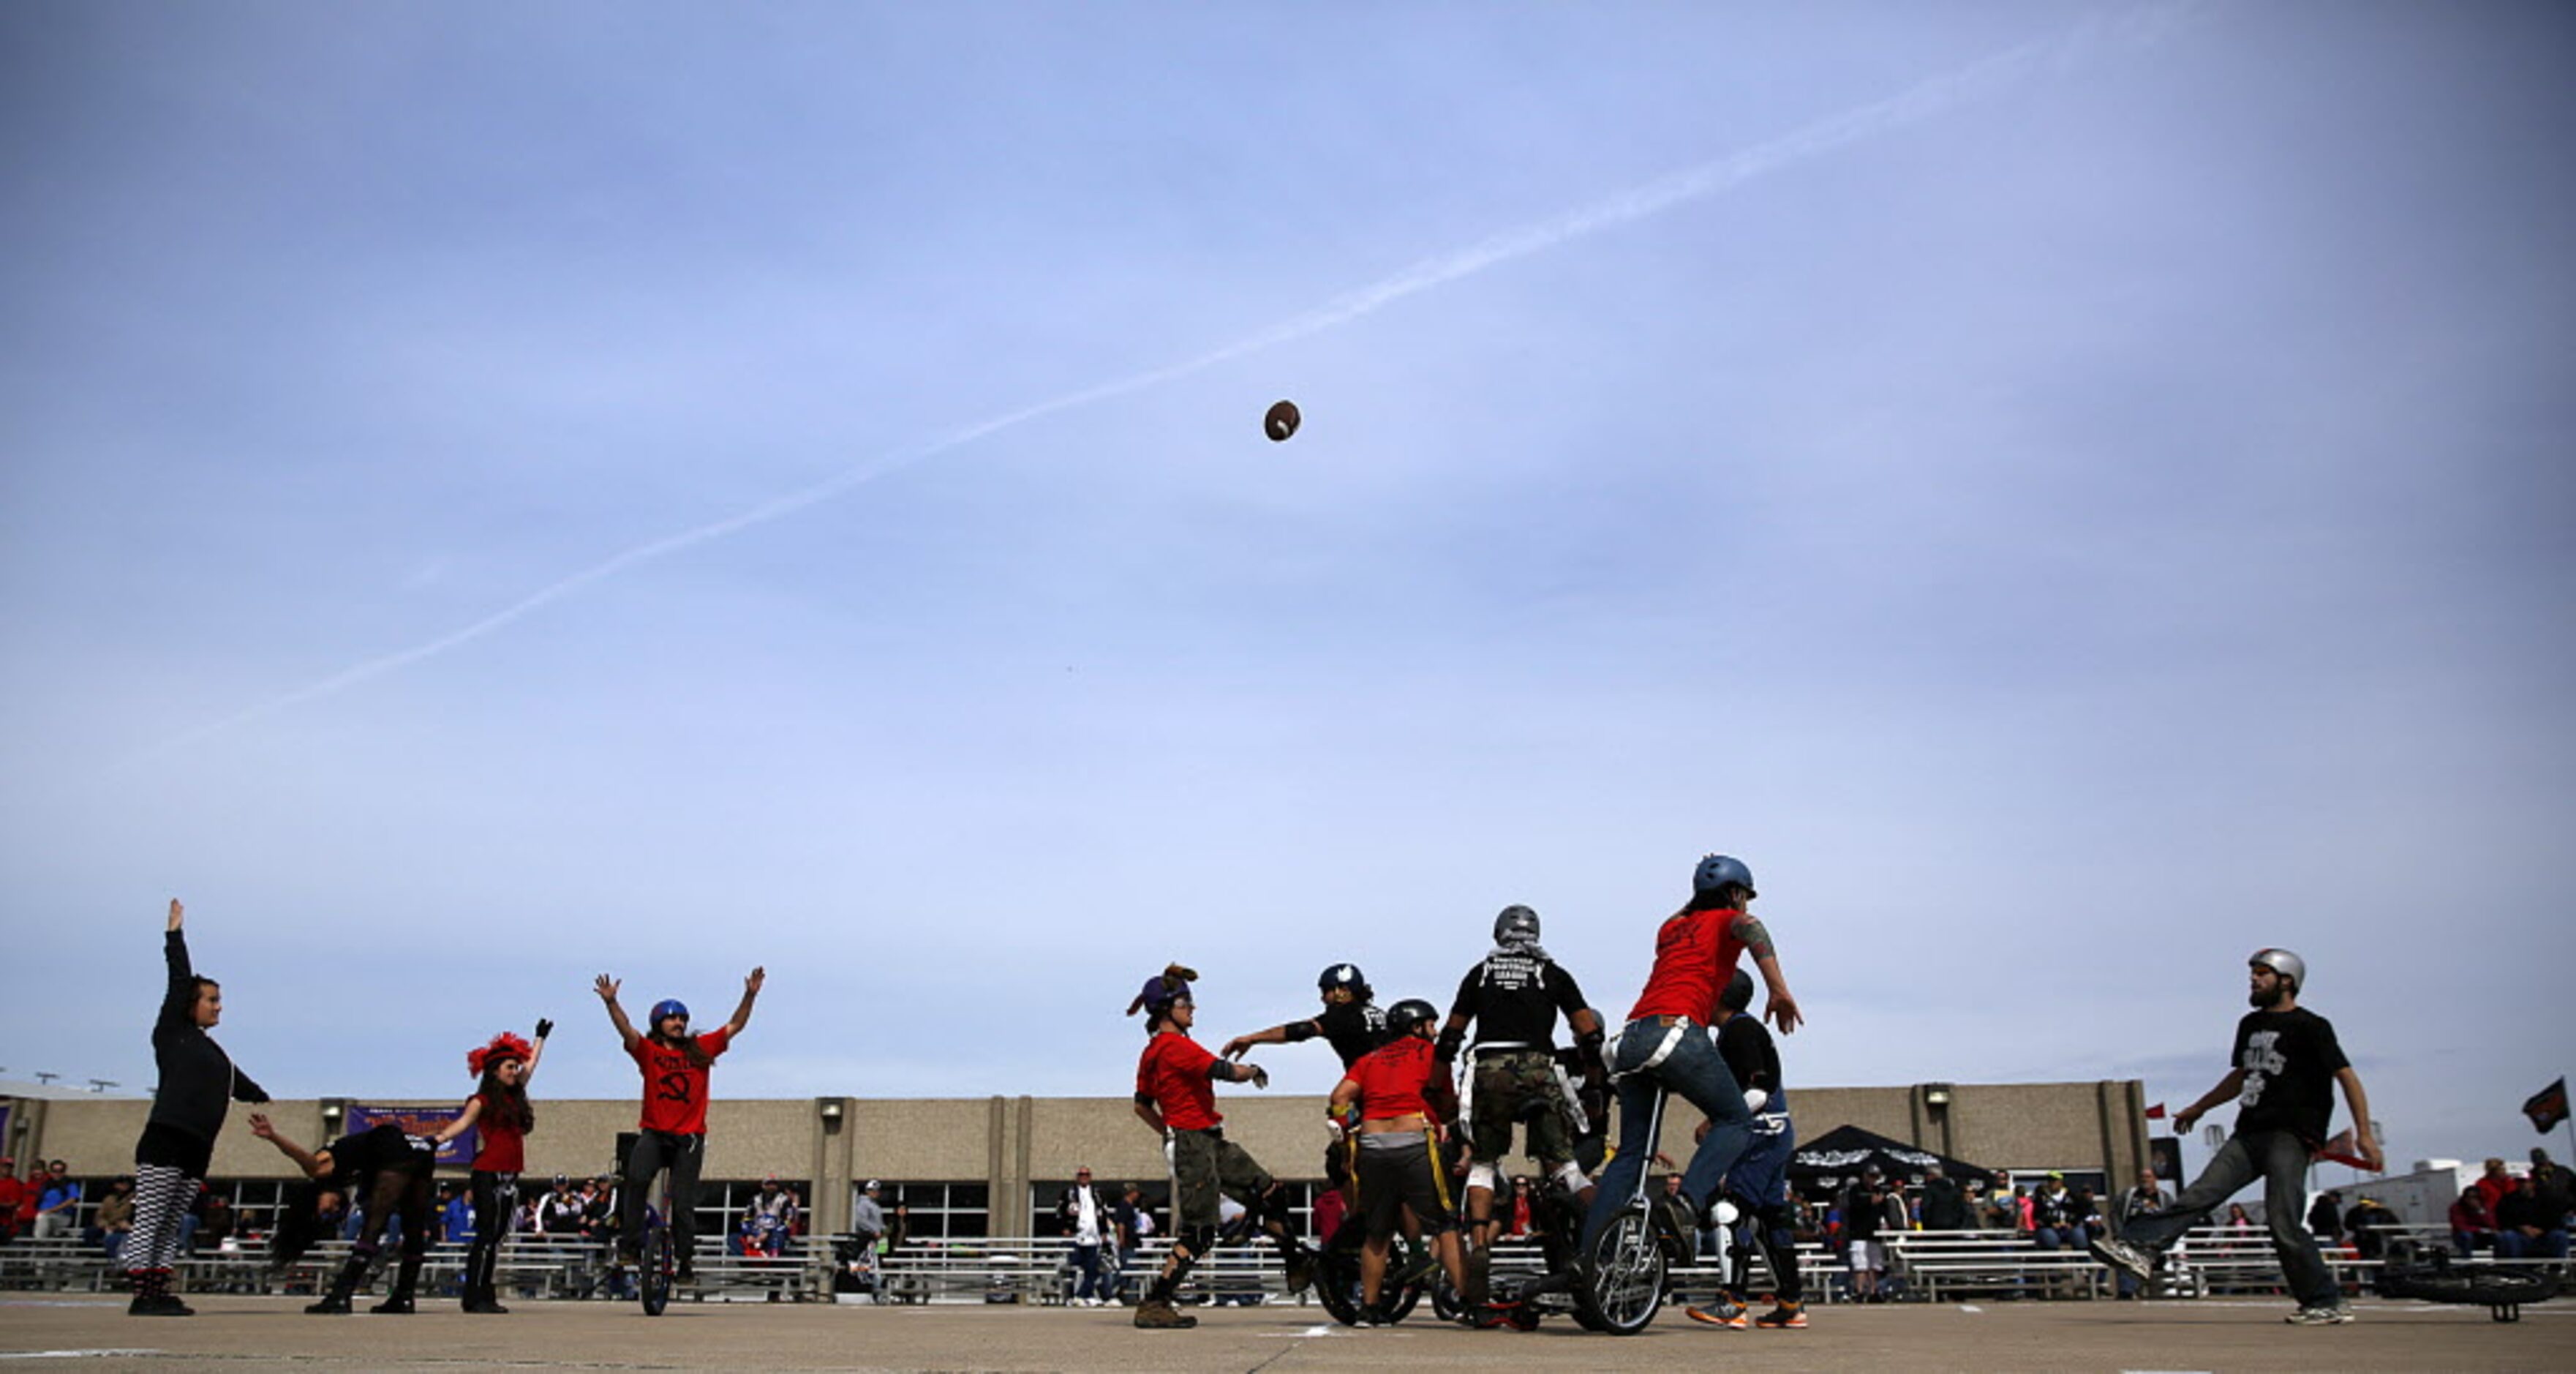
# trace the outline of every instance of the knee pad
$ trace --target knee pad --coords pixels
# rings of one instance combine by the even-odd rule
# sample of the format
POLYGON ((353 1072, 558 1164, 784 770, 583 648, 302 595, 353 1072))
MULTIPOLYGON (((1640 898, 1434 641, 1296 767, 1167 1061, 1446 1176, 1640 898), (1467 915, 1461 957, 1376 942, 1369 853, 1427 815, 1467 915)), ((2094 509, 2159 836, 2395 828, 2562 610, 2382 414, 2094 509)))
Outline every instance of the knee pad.
POLYGON ((1578 1194, 1593 1183, 1575 1163, 1567 1162, 1559 1167, 1552 1176, 1552 1180, 1571 1194, 1578 1194))
POLYGON ((1495 1181, 1495 1172, 1491 1164, 1477 1163, 1470 1166, 1467 1176, 1467 1186, 1471 1189, 1482 1189, 1489 1192, 1493 1190, 1495 1181))

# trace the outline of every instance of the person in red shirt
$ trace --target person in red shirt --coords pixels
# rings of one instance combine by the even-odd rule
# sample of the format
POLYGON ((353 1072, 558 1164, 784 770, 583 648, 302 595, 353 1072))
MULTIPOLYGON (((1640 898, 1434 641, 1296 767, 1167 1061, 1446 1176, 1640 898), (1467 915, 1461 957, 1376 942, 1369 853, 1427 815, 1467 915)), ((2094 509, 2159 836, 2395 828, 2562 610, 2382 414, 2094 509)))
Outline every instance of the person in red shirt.
POLYGON ((649 1034, 638 1033, 617 1001, 621 982, 602 973, 594 984, 626 1049, 643 1075, 645 1090, 637 1140, 625 1162, 617 1256, 620 1265, 633 1266, 641 1250, 649 1192, 655 1175, 669 1167, 668 1220, 678 1258, 678 1279, 694 1280, 695 1189, 703 1162, 710 1067, 746 1026, 765 979, 765 967, 756 967, 746 978, 742 997, 729 1022, 714 1031, 691 1036, 689 1009, 676 999, 665 999, 652 1009, 649 1034))
POLYGON ((505 1031, 467 1055, 467 1069, 481 1079, 476 1093, 466 1101, 458 1117, 432 1138, 440 1147, 470 1129, 480 1129, 479 1147, 471 1166, 470 1190, 475 1225, 462 1276, 462 1310, 468 1313, 505 1314, 507 1310, 498 1302, 495 1277, 498 1250, 516 1206, 518 1177, 524 1166, 524 1137, 534 1128, 534 1114, 525 1091, 552 1028, 551 1020, 538 1020, 533 1043, 505 1031))
POLYGON ((1143 1329, 1185 1329, 1197 1325, 1196 1317, 1178 1312, 1172 1300, 1188 1270, 1215 1245, 1221 1219, 1220 1192, 1246 1208, 1246 1221, 1267 1233, 1281 1250, 1289 1293, 1301 1291, 1313 1277, 1313 1255, 1287 1231, 1285 1192, 1240 1144, 1225 1139, 1213 1089, 1214 1081, 1248 1082, 1266 1088, 1269 1076, 1257 1064, 1229 1062, 1191 1039, 1196 1009, 1187 981, 1171 977, 1153 991, 1148 1006, 1149 1042, 1138 1064, 1134 1102, 1139 1119, 1162 1138, 1177 1182, 1175 1242, 1163 1272, 1135 1311, 1134 1324, 1143 1329))
POLYGON ((18 1215, 27 1198, 26 1183, 17 1177, 14 1158, 0 1157, 0 1245, 14 1239, 19 1228, 18 1215))
POLYGON ((1678 1093, 1711 1122, 1682 1176, 1682 1203, 1693 1217, 1704 1216, 1726 1173, 1751 1141, 1751 1111, 1710 1034, 1718 1023, 1719 1003, 1743 956, 1750 955, 1770 994, 1763 1014, 1787 1034, 1803 1021, 1789 991, 1768 931, 1747 909, 1755 894, 1753 875, 1739 859, 1711 853, 1698 862, 1690 900, 1659 927, 1654 968, 1618 1039, 1609 1065, 1617 1077, 1622 1143, 1604 1173, 1583 1230, 1581 1253, 1588 1253, 1599 1234, 1636 1193, 1645 1162, 1657 1145, 1648 1135, 1659 1093, 1678 1093))
POLYGON ((1455 1227, 1448 1166, 1442 1156, 1443 1120, 1456 1117, 1456 1096, 1432 1040, 1439 1011, 1426 1001, 1406 998, 1386 1013, 1390 1042, 1355 1061, 1332 1095, 1327 1113, 1347 1127, 1357 1120, 1357 1197, 1367 1229, 1360 1265, 1365 1323, 1389 1324, 1380 1297, 1394 1232, 1408 1207, 1421 1223, 1453 1285, 1463 1293, 1468 1281, 1455 1227))

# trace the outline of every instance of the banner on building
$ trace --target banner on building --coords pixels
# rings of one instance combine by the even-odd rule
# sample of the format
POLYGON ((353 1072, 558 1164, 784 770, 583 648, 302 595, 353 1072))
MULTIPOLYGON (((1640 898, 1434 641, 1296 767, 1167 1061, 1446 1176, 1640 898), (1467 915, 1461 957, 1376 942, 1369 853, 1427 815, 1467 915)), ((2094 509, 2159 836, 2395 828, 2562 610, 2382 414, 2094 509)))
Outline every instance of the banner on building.
MULTIPOLYGON (((351 1104, 345 1108, 344 1129, 349 1134, 359 1134, 381 1124, 393 1124, 408 1134, 429 1137, 443 1130, 462 1114, 462 1106, 392 1106, 351 1104)), ((479 1148, 479 1130, 470 1129, 440 1147, 436 1160, 441 1166, 469 1166, 479 1148)))

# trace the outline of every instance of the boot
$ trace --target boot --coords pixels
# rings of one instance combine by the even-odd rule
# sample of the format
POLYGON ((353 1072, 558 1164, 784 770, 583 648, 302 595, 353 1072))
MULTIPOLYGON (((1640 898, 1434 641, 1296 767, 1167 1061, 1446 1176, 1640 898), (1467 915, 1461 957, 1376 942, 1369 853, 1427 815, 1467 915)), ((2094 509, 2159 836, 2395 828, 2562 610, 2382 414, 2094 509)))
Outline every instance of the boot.
POLYGON ((363 1280, 368 1264, 368 1256, 353 1252, 335 1278, 329 1291, 322 1299, 305 1307, 306 1314, 315 1315, 347 1315, 352 1313, 351 1297, 363 1280))
POLYGON ((1319 1260, 1318 1252, 1300 1243, 1294 1250, 1283 1255, 1287 1294, 1293 1296, 1305 1290, 1314 1280, 1319 1260))
POLYGON ((1491 1250, 1482 1244, 1474 1247, 1466 1257, 1466 1286, 1462 1296, 1464 1306, 1473 1311, 1483 1309, 1491 1298, 1491 1250))
POLYGON ((1178 1312, 1168 1297, 1149 1297, 1136 1308, 1133 1320, 1134 1327, 1141 1329, 1189 1329, 1198 1325, 1198 1319, 1193 1315, 1178 1312))
POLYGON ((416 1254, 406 1254, 401 1257, 396 1280, 385 1301, 370 1308, 372 1313, 382 1315, 409 1315, 415 1312, 414 1293, 418 1275, 423 1263, 423 1256, 416 1254))

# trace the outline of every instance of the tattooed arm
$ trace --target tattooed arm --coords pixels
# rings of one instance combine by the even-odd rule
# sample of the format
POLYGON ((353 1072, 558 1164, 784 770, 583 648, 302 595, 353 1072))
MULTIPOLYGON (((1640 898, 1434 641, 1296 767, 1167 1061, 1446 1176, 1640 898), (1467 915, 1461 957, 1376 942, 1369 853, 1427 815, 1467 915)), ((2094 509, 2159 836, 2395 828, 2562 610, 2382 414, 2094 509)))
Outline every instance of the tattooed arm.
POLYGON ((1762 1016, 1776 1023, 1783 1034, 1792 1033, 1804 1021, 1779 965, 1774 944, 1764 924, 1749 912, 1739 912, 1729 927, 1729 932, 1753 959, 1769 993, 1762 1016))

